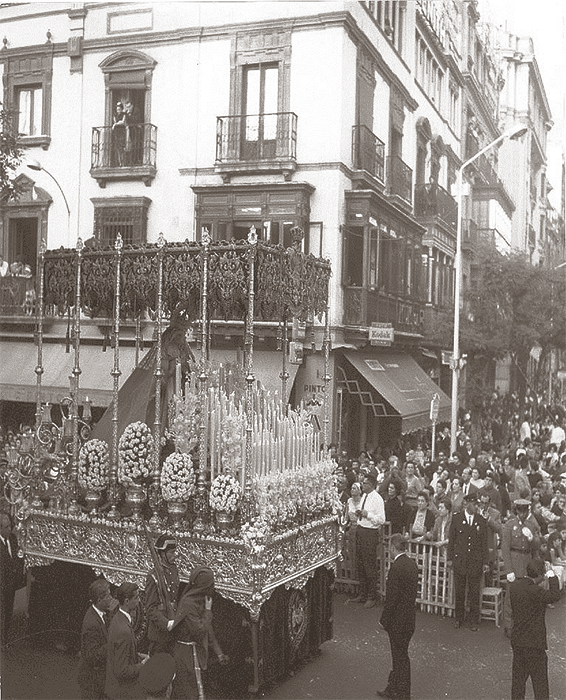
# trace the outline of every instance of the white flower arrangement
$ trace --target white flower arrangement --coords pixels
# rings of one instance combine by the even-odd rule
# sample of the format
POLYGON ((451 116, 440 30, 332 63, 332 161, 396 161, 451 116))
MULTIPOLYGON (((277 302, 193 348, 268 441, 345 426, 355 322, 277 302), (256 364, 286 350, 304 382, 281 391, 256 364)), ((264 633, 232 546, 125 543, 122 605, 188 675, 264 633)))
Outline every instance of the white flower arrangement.
POLYGON ((108 445, 104 441, 97 439, 93 439, 86 442, 81 448, 79 454, 77 479, 80 486, 88 490, 101 491, 108 485, 109 473, 109 454, 108 445))
POLYGON ((298 470, 273 473, 256 477, 254 484, 260 518, 266 522, 273 528, 279 528, 298 520, 299 515, 312 518, 326 514, 336 514, 342 512, 333 472, 337 465, 331 460, 326 460, 298 470))
POLYGON ((165 460, 163 464, 160 479, 162 495, 165 501, 172 501, 185 502, 194 493, 195 485, 195 473, 193 467, 193 462, 190 455, 182 453, 171 453, 165 460))
POLYGON ((174 440, 175 446, 179 452, 188 454, 198 443, 199 429, 199 398, 196 390, 186 385, 184 397, 173 396, 172 403, 169 430, 167 431, 168 435, 174 440))
POLYGON ((242 493, 240 484, 236 478, 229 474, 219 474, 212 482, 210 492, 210 506, 214 511, 235 512, 238 508, 242 493))
POLYGON ((138 421, 128 425, 120 438, 118 451, 119 455, 118 477, 119 483, 128 484, 132 482, 140 484, 152 475, 152 466, 151 462, 154 446, 154 439, 148 426, 144 422, 138 421))
POLYGON ((270 534, 270 528, 268 523, 260 517, 251 524, 246 522, 241 529, 241 535, 245 545, 251 553, 259 555, 263 553, 265 549, 265 543, 270 534))
POLYGON ((243 415, 239 414, 227 414, 222 417, 220 432, 220 447, 221 461, 223 469, 233 473, 238 471, 242 465, 242 446, 244 443, 244 434, 245 428, 243 415))

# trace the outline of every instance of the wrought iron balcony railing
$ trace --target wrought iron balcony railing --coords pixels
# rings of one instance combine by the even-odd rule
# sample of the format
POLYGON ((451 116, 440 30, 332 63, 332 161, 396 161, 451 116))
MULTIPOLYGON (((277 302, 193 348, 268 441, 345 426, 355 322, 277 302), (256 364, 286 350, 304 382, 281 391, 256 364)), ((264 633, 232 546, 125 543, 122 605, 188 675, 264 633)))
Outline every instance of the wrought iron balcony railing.
POLYGON ((106 126, 102 127, 93 127, 92 132, 91 155, 91 175, 99 181, 109 179, 136 179, 150 180, 155 177, 156 169, 157 135, 157 126, 147 123, 126 126, 122 125, 115 127, 106 126))
POLYGON ((296 160, 297 124, 297 115, 291 112, 226 116, 217 117, 216 160, 217 164, 235 163, 245 161, 250 162, 285 160, 296 160))
POLYGON ((367 288, 350 286, 344 288, 343 322, 345 326, 368 328, 374 323, 391 323, 397 332, 414 333, 421 333, 424 316, 424 303, 413 299, 403 299, 391 294, 367 288))
POLYGON ((363 125, 355 125, 352 129, 352 161, 354 169, 359 170, 365 170, 378 179, 383 183, 384 179, 385 153, 385 144, 367 127, 363 125))
POLYGON ((387 159, 387 184, 389 194, 398 196, 410 204, 412 203, 412 169, 398 156, 389 156, 387 159))
POLYGON ((437 217, 455 229, 457 225, 457 204, 455 200, 445 189, 438 185, 429 184, 416 186, 415 191, 415 216, 424 218, 431 217, 437 217))

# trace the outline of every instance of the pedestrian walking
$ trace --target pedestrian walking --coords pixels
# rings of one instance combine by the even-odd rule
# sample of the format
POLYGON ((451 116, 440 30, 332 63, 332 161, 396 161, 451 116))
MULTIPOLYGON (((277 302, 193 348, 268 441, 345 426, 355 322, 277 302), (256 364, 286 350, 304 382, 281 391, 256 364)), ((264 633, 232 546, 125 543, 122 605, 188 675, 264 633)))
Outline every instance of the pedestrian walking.
POLYGON ((415 629, 415 607, 418 588, 418 566, 406 553, 406 541, 401 533, 391 535, 389 547, 390 551, 391 563, 386 582, 386 593, 383 612, 380 620, 381 626, 388 632, 392 661, 392 667, 386 688, 382 691, 377 691, 377 697, 409 700, 411 691, 411 672, 408 648, 415 629))
POLYGON ((108 629, 110 621, 110 614, 116 606, 117 602, 111 595, 109 583, 103 579, 97 579, 89 586, 89 592, 91 603, 84 616, 81 631, 81 644, 78 674, 78 683, 81 693, 81 700, 101 700, 106 697, 105 690, 108 637, 108 629))
POLYGON ((477 513, 477 493, 468 493, 464 498, 464 511, 453 515, 450 529, 447 556, 447 566, 454 571, 455 597, 455 618, 454 627, 459 628, 464 624, 465 614, 466 588, 468 592, 470 630, 478 631, 480 616, 480 584, 482 573, 486 573, 489 568, 488 564, 489 560, 487 526, 485 519, 477 513))
POLYGON ((136 639, 132 626, 132 614, 140 602, 138 585, 130 582, 124 582, 116 590, 116 596, 119 602, 119 607, 110 624, 108 635, 106 680, 105 691, 110 700, 136 699, 139 695, 138 678, 142 666, 149 657, 145 655, 138 655, 136 639))
POLYGON ((547 639, 545 619, 546 606, 560 600, 561 594, 558 578, 551 568, 545 574, 545 565, 542 559, 531 559, 526 566, 526 576, 516 579, 510 586, 511 605, 514 623, 511 635, 511 644, 513 652, 511 696, 512 700, 524 700, 527 680, 531 678, 535 700, 548 700, 550 694, 548 676, 547 639), (547 577, 549 584, 549 590, 542 589, 541 584, 547 577))

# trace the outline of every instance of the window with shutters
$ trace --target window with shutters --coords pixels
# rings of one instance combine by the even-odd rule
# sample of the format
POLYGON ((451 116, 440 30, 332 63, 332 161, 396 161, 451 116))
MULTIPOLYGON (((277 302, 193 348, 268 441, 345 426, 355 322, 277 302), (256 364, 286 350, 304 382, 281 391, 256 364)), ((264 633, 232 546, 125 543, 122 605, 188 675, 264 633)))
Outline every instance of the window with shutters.
POLYGON ((3 56, 4 70, 4 103, 6 107, 17 114, 17 130, 23 147, 41 146, 46 150, 50 144, 51 122, 52 87, 53 46, 48 42, 43 49, 23 53, 18 50, 6 49, 3 56))
POLYGON ((94 237, 98 244, 103 247, 113 246, 118 235, 121 235, 124 245, 141 245, 147 243, 147 215, 151 200, 145 197, 119 197, 106 199, 96 198, 91 200, 94 206, 94 237))

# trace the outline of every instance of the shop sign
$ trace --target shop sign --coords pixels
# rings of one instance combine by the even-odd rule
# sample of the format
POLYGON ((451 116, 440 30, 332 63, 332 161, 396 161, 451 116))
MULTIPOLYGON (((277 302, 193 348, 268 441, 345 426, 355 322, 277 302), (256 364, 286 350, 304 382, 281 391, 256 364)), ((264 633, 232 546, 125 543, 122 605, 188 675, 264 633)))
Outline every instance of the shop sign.
POLYGON ((368 337, 372 346, 390 346, 393 344, 394 336, 394 329, 392 324, 387 324, 374 324, 368 328, 368 337))

